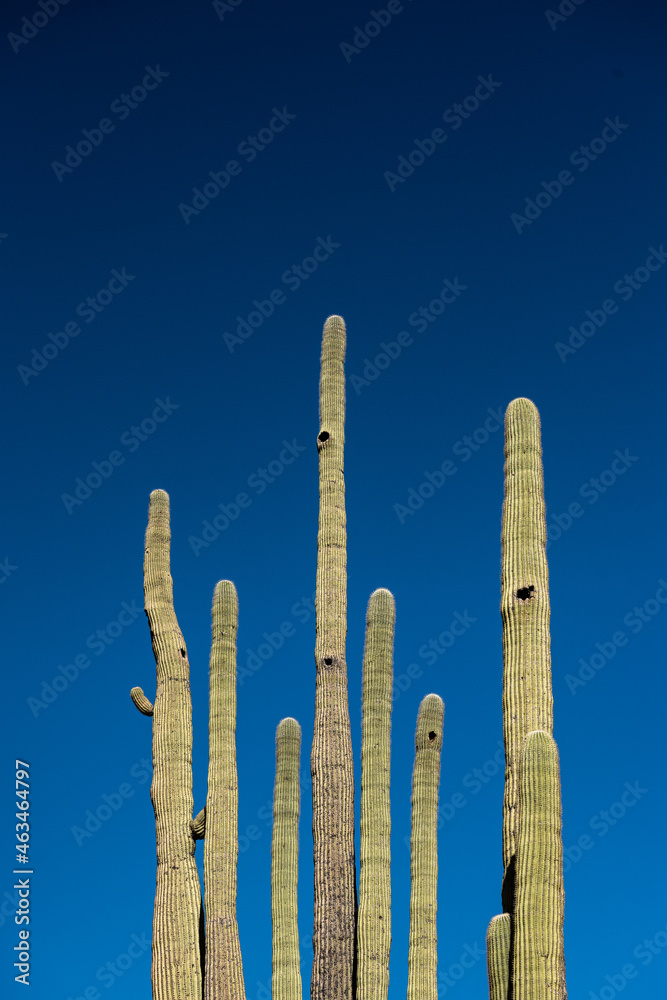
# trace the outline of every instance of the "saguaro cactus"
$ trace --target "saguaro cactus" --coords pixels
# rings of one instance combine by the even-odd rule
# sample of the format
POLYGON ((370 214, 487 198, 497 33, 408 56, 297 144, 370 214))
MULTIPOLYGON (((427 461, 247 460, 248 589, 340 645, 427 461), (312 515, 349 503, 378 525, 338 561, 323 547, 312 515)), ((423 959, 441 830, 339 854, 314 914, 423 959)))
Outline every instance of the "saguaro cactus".
POLYGON ((393 596, 388 590, 378 589, 371 595, 367 611, 362 704, 361 791, 359 902, 357 929, 357 985, 356 1000, 387 1000, 389 985, 389 963, 391 943, 390 762, 391 724, 395 604, 393 596))
POLYGON ((444 713, 444 705, 439 695, 429 694, 423 699, 419 710, 415 740, 416 749, 413 776, 412 809, 410 921, 407 1000, 437 1000, 437 879, 438 875, 437 832, 438 792, 444 713))
POLYGON ((356 889, 354 831, 354 777, 347 690, 346 643, 347 617, 346 582, 346 532, 344 462, 345 379, 344 368, 346 328, 341 316, 330 316, 325 323, 322 344, 320 389, 320 429, 317 437, 320 498, 316 592, 316 682, 314 730, 311 755, 313 814, 314 885, 313 965, 310 1000, 354 1000, 356 889))
POLYGON ((550 653, 550 613, 546 551, 546 530, 539 414, 531 400, 520 398, 510 402, 505 415, 505 496, 502 521, 501 611, 503 628, 503 722, 506 763, 503 814, 503 854, 502 915, 492 919, 487 936, 490 1000, 563 1000, 566 994, 563 931, 562 848, 560 820, 560 794, 557 753, 553 739, 553 708, 550 653))
MULTIPOLYGON (((195 840, 191 825, 193 807, 192 784, 192 717, 188 661, 185 642, 174 611, 170 558, 169 497, 164 491, 156 490, 150 496, 148 524, 145 542, 144 577, 145 601, 157 671, 156 695, 153 710, 153 777, 151 795, 156 822, 157 864, 156 889, 153 925, 152 978, 154 1000, 202 1000, 202 971, 200 934, 202 915, 201 893, 195 858, 195 840)), ((133 701, 143 714, 150 714, 149 703, 140 687, 132 690, 133 701)))
POLYGON ((273 957, 272 1000, 301 1000, 302 994, 297 913, 298 859, 298 825, 300 806, 299 766, 300 760, 301 728, 295 719, 285 718, 279 723, 276 734, 276 772, 274 792, 271 881, 271 902, 273 933, 273 957))

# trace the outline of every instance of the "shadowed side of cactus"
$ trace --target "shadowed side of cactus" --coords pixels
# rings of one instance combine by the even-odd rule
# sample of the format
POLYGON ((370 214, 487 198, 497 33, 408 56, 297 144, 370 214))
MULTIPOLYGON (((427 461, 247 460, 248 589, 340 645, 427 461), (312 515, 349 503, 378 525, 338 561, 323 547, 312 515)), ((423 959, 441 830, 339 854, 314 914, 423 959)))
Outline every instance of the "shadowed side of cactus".
POLYGON ((506 767, 503 812, 503 911, 511 911, 513 903, 513 860, 516 848, 517 771, 522 744, 528 732, 538 729, 553 733, 553 707, 550 653, 550 611, 546 549, 546 530, 539 412, 530 400, 518 397, 509 404, 505 416, 505 489, 502 520, 501 614, 503 629, 503 719, 506 767))
POLYGON ((151 492, 145 544, 144 575, 145 602, 157 672, 156 698, 152 707, 140 688, 133 688, 132 699, 141 712, 153 715, 153 777, 151 795, 156 821, 157 864, 152 953, 152 991, 154 1000, 202 1000, 201 943, 202 902, 191 822, 193 807, 192 784, 192 730, 189 667, 185 643, 174 610, 170 558, 169 497, 163 490, 151 492))
POLYGON ((297 896, 298 880, 298 830, 300 807, 300 784, 299 777, 301 730, 298 722, 292 718, 286 718, 279 723, 276 734, 276 773, 274 791, 272 843, 271 854, 271 898, 273 955, 272 1000, 302 1000, 302 984, 300 966, 297 896))
POLYGON ((563 872, 561 818, 561 798, 558 753, 553 737, 549 733, 538 731, 527 734, 521 753, 519 771, 519 818, 516 861, 516 878, 512 967, 512 1000, 561 1000, 566 996, 565 983, 563 931, 563 872))
POLYGON ((367 611, 363 677, 362 716, 360 850, 359 901, 357 928, 357 987, 356 1000, 387 1000, 389 983, 389 963, 391 943, 390 761, 395 605, 393 596, 388 590, 378 589, 371 595, 367 611))
POLYGON ((504 913, 492 918, 488 927, 486 940, 487 950, 487 967, 489 986, 489 1000, 509 1000, 509 995, 511 939, 511 918, 509 913, 504 913))
POLYGON ((407 1000, 438 1000, 437 971, 437 889, 438 867, 437 847, 438 793, 444 714, 444 703, 437 694, 429 694, 422 701, 419 709, 415 741, 416 748, 413 775, 411 853, 411 886, 407 1000))
POLYGON ((238 599, 234 585, 229 581, 221 581, 215 586, 212 609, 212 639, 210 661, 209 730, 209 763, 205 821, 204 854, 204 871, 206 928, 205 999, 210 1000, 245 1000, 245 992, 236 907, 237 895, 238 825, 238 789, 235 736, 236 720, 236 641, 238 622, 238 599))
POLYGON ((345 345, 345 325, 340 316, 331 316, 325 321, 322 343, 320 391, 320 429, 317 440, 319 459, 319 521, 316 589, 316 683, 314 728, 311 755, 313 813, 314 905, 311 1000, 354 1000, 355 974, 356 889, 354 830, 354 777, 347 688, 346 645, 347 618, 346 601, 346 526, 344 477, 345 345))

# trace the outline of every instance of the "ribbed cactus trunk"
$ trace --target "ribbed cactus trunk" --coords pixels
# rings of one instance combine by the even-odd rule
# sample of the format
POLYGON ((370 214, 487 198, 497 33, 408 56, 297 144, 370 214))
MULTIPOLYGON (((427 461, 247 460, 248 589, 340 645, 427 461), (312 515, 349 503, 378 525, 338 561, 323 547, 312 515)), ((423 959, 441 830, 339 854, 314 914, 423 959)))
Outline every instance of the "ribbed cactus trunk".
POLYGON ((311 757, 313 796, 314 910, 311 1000, 354 1000, 356 904, 354 829, 354 778, 347 689, 346 646, 346 527, 344 478, 345 324, 339 316, 330 316, 324 325, 321 361, 320 400, 320 430, 318 436, 320 502, 316 594, 316 686, 314 730, 311 757))
POLYGON ((206 924, 205 1000, 245 1000, 245 993, 236 906, 237 898, 238 824, 238 789, 235 736, 236 720, 236 641, 238 622, 238 599, 234 585, 229 581, 220 581, 215 587, 212 610, 212 638, 209 677, 209 762, 205 822, 204 853, 204 873, 206 924))
POLYGON ((551 734, 539 731, 529 733, 524 742, 519 765, 519 824, 518 829, 512 970, 512 1000, 560 1000, 565 994, 563 946, 563 872, 559 765, 557 748, 551 734))
MULTIPOLYGON (((192 730, 189 667, 185 643, 174 610, 170 558, 169 497, 164 491, 156 490, 150 496, 148 524, 145 542, 144 576, 145 608, 148 618, 157 671, 156 695, 153 710, 153 777, 151 795, 156 822, 157 870, 153 930, 152 969, 153 1000, 202 1000, 200 937, 202 913, 200 884, 194 855, 195 841, 191 826, 193 807, 192 784, 192 730)), ((133 702, 145 714, 151 714, 150 703, 139 687, 132 691, 133 702)))
POLYGON ((566 995, 563 932, 563 908, 561 814, 557 751, 553 739, 553 707, 550 653, 550 613, 546 551, 546 529, 539 414, 531 400, 521 398, 511 401, 505 415, 505 493, 502 522, 502 556, 501 609, 503 628, 503 719, 506 765, 503 811, 503 856, 502 915, 492 919, 487 936, 490 1000, 564 1000, 566 995))
POLYGON ((391 943, 390 761, 395 605, 393 596, 388 590, 378 589, 371 595, 367 611, 363 679, 362 712, 359 905, 357 928, 357 985, 356 1000, 387 1000, 389 984, 389 963, 391 943))
POLYGON ((300 807, 300 786, 299 777, 301 730, 298 722, 292 718, 286 718, 279 723, 276 734, 276 771, 274 792, 271 864, 272 962, 272 1000, 302 1000, 302 985, 300 963, 297 896, 298 880, 298 830, 300 807))
POLYGON ((517 832, 517 773, 521 749, 526 735, 533 730, 553 731, 553 707, 550 653, 550 611, 546 549, 546 531, 539 412, 530 400, 520 397, 509 404, 505 416, 505 495, 502 520, 501 612, 503 628, 503 719, 506 767, 503 818, 504 910, 511 911, 513 895, 512 883, 517 832))
POLYGON ((444 703, 437 694, 429 694, 421 701, 416 728, 412 799, 411 864, 411 886, 407 1000, 438 1000, 437 971, 437 891, 438 869, 437 836, 438 793, 444 714, 444 703))

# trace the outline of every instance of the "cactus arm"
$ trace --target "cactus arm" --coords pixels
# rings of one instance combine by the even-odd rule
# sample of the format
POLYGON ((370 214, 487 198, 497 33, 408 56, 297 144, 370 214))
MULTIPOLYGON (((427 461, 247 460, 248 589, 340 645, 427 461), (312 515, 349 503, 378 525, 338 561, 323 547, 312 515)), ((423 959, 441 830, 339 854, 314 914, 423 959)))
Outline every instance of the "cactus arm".
POLYGON ((145 610, 148 618, 157 671, 157 683, 153 717, 153 775, 151 795, 156 821, 157 867, 153 933, 152 982, 154 1000, 202 1000, 202 985, 200 945, 201 893, 194 854, 195 844, 189 825, 193 807, 192 788, 192 733, 189 667, 185 643, 174 611, 170 559, 169 497, 163 490, 151 492, 145 544, 144 574, 145 610))
POLYGON ((411 886, 407 1000, 438 1000, 437 971, 437 889, 438 861, 437 852, 438 792, 444 713, 444 705, 439 695, 429 694, 422 701, 419 709, 415 741, 416 748, 413 775, 411 853, 411 886))
POLYGON ((492 917, 487 932, 487 965, 489 988, 489 1000, 509 1000, 510 963, 511 945, 511 918, 509 912, 492 917))
POLYGON ((509 404, 505 417, 505 491, 502 521, 501 613, 503 629, 503 714, 506 772, 503 812, 503 862, 504 868, 503 909, 507 911, 513 906, 512 861, 516 847, 517 770, 522 743, 528 732, 535 730, 553 731, 553 707, 550 654, 550 612, 546 550, 546 531, 539 412, 529 399, 517 398, 509 404))
POLYGON ((370 597, 367 612, 363 676, 361 774, 359 907, 357 926, 357 1000, 387 1000, 389 984, 389 963, 391 943, 390 755, 395 605, 393 596, 388 590, 378 589, 370 597))
POLYGON ((138 686, 131 689, 130 695, 133 702, 139 711, 146 716, 152 716, 154 712, 154 708, 153 704, 145 695, 142 688, 138 686))
POLYGON ((197 815, 190 822, 190 826, 194 839, 199 840, 204 839, 206 827, 206 807, 203 807, 197 815))
POLYGON ((516 861, 516 877, 512 966, 513 1000, 561 1000, 565 995, 563 928, 563 869, 561 823, 561 801, 558 752, 552 736, 543 730, 526 735, 520 759, 519 776, 519 816, 516 861))
POLYGON ((302 988, 300 964, 297 899, 298 875, 298 829, 300 806, 300 793, 299 774, 301 731, 298 721, 287 717, 279 723, 276 734, 276 772, 274 792, 271 868, 272 954, 272 1000, 302 1000, 302 988))
POLYGON ((212 610, 212 639, 210 663, 209 760, 204 847, 204 873, 206 916, 206 945, 205 1000, 246 1000, 236 908, 237 892, 238 826, 238 789, 235 739, 236 717, 236 640, 238 620, 238 600, 234 585, 228 581, 221 581, 215 586, 212 610))
POLYGON ((314 905, 311 1000, 354 1000, 356 889, 354 829, 354 781, 345 656, 346 630, 346 537, 345 492, 343 472, 345 384, 344 368, 345 324, 339 316, 330 316, 325 323, 322 342, 320 393, 320 430, 318 438, 320 497, 316 597, 316 688, 314 730, 311 757, 313 808, 314 905))

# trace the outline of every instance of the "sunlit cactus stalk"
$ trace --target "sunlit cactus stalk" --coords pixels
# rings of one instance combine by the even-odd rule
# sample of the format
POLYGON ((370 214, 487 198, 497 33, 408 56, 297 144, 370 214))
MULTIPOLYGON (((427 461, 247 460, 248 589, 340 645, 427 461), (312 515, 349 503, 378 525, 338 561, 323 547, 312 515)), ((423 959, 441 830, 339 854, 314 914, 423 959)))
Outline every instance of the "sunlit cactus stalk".
POLYGON ((389 963, 391 943, 390 761, 395 605, 393 596, 388 590, 378 589, 371 595, 367 611, 363 677, 362 714, 359 896, 357 928, 357 985, 356 1000, 387 1000, 389 983, 389 963))
POLYGON ((234 585, 227 580, 218 582, 215 588, 212 609, 212 639, 210 659, 209 732, 209 761, 205 821, 204 854, 204 874, 206 925, 205 1000, 246 1000, 237 919, 238 791, 235 736, 236 720, 236 641, 238 622, 238 599, 234 585))
POLYGON ((529 733, 524 742, 519 764, 519 816, 517 850, 512 964, 512 1000, 561 1000, 566 996, 563 941, 563 873, 561 815, 561 798, 558 753, 554 739, 549 733, 538 731, 529 733))
POLYGON ((438 872, 437 833, 438 793, 444 714, 444 703, 437 694, 429 694, 422 701, 419 709, 415 740, 415 758, 413 774, 411 852, 411 886, 407 1000, 438 1000, 437 971, 437 886, 438 872))
POLYGON ((279 723, 276 734, 276 770, 274 792, 271 861, 272 965, 272 1000, 302 1000, 302 984, 300 966, 297 896, 298 880, 298 830, 300 807, 300 760, 301 728, 294 718, 286 718, 279 723))
POLYGON ((188 661, 185 643, 174 610, 170 558, 169 497, 163 490, 151 492, 145 544, 144 575, 145 609, 148 618, 157 673, 156 696, 152 707, 140 688, 133 688, 132 697, 139 710, 153 716, 153 777, 151 795, 156 821, 157 864, 151 975, 154 1000, 202 1000, 201 922, 203 917, 200 885, 195 859, 195 842, 190 824, 193 810, 192 781, 192 716, 188 661))
POLYGON ((313 812, 314 906, 311 1000, 354 1000, 356 891, 354 828, 354 777, 347 690, 346 643, 347 620, 346 575, 346 524, 344 475, 345 359, 345 324, 340 316, 331 316, 325 321, 322 343, 320 391, 320 427, 318 438, 320 499, 316 591, 316 684, 314 729, 311 756, 313 812))
POLYGON ((503 719, 506 768, 503 813, 503 911, 511 911, 513 903, 513 860, 516 849, 517 771, 522 744, 528 732, 535 730, 553 731, 553 707, 550 652, 550 611, 546 549, 546 529, 539 413, 531 400, 519 398, 510 402, 505 415, 505 492, 502 520, 501 612, 503 629, 503 719))
POLYGON ((486 940, 487 950, 487 966, 489 985, 489 1000, 509 1000, 509 980, 511 933, 511 918, 509 913, 504 913, 492 918, 488 927, 486 940))

